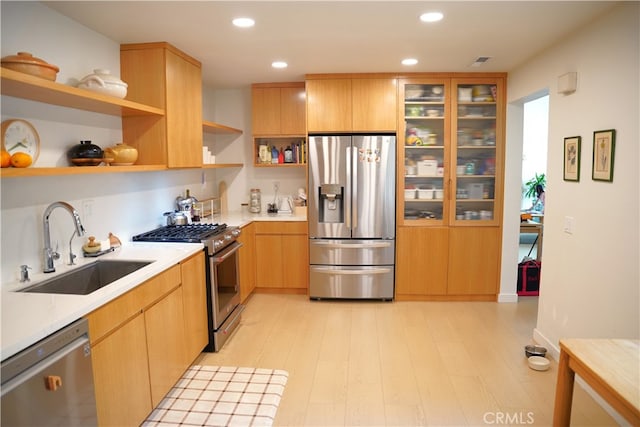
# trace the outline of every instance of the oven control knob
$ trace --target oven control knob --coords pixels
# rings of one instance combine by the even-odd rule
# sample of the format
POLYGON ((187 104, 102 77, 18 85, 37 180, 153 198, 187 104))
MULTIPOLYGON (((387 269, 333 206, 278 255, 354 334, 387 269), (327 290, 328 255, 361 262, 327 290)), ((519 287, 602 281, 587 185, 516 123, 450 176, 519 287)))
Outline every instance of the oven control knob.
POLYGON ((226 241, 230 241, 232 239, 232 235, 228 234, 224 236, 224 240, 226 241))
POLYGON ((235 230, 231 230, 233 231, 231 232, 234 237, 236 237, 241 234, 241 230, 239 229, 233 229, 235 230))

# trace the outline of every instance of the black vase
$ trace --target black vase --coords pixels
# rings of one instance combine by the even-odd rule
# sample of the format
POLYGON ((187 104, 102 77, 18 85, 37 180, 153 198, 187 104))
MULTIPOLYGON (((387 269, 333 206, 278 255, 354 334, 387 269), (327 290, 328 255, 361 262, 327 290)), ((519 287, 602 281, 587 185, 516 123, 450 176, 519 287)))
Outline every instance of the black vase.
POLYGON ((83 166, 88 166, 97 165, 103 161, 103 150, 98 146, 92 143, 88 140, 84 141, 80 141, 80 144, 75 145, 68 150, 67 154, 68 158, 74 165, 83 166))

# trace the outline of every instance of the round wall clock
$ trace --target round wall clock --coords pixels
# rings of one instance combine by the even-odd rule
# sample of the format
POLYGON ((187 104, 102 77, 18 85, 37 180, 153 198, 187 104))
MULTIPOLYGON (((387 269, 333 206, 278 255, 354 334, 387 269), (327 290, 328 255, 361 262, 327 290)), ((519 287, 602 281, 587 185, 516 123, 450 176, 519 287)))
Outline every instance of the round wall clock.
POLYGON ((36 162, 39 154, 40 144, 39 136, 34 126, 26 120, 18 119, 10 119, 2 122, 1 127, 2 148, 11 154, 18 152, 23 152, 29 154, 32 158, 32 164, 36 162))

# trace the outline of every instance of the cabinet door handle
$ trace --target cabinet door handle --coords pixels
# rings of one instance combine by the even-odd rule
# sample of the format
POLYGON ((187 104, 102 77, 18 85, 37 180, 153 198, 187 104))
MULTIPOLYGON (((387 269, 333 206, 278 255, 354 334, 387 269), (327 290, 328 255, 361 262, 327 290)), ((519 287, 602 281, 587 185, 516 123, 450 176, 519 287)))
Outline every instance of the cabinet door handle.
POLYGON ((358 162, 357 164, 358 156, 358 147, 351 147, 352 153, 352 179, 350 184, 352 187, 352 196, 351 201, 353 213, 353 219, 352 217, 353 225, 353 229, 357 228, 358 216, 358 212, 357 208, 358 204, 358 185, 357 187, 358 179, 358 162))
MULTIPOLYGON (((352 175, 352 167, 351 152, 350 147, 347 146, 345 156, 346 154, 346 174, 347 184, 351 183, 352 175)), ((351 203, 346 203, 345 210, 346 219, 345 220, 345 224, 348 229, 351 229, 351 203)), ((346 200, 351 201, 352 199, 352 186, 347 185, 346 188, 346 200)), ((343 198, 343 203, 345 202, 343 198)))
POLYGON ((351 244, 345 243, 318 242, 317 242, 312 242, 312 245, 316 246, 320 246, 333 249, 356 249, 379 248, 385 248, 393 246, 390 242, 381 242, 359 243, 355 243, 351 244))
POLYGON ((45 377, 45 386, 47 390, 52 391, 57 391, 58 387, 62 387, 62 380, 60 376, 54 375, 49 375, 45 377))
POLYGON ((316 267, 312 267, 311 270, 317 273, 331 274, 336 275, 361 275, 386 274, 391 272, 391 268, 379 268, 357 269, 348 269, 350 270, 336 268, 316 267))

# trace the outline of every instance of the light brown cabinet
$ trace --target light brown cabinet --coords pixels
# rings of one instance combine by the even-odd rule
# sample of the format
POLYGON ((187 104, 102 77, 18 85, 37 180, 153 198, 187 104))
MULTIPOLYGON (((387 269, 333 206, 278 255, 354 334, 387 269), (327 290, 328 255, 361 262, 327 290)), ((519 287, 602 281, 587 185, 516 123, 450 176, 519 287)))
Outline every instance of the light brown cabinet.
POLYGON ((397 126, 397 80, 394 76, 374 75, 308 75, 306 79, 307 97, 307 129, 308 133, 319 132, 396 132, 397 126))
POLYGON ((252 85, 252 122, 254 165, 262 167, 288 167, 303 166, 307 163, 305 157, 306 143, 306 117, 305 86, 304 82, 291 82, 287 83, 264 83, 252 85), (279 154, 282 150, 284 163, 272 163, 272 150, 273 146, 279 154))
POLYGON ((159 118, 133 116, 122 118, 124 140, 138 149, 139 153, 138 164, 161 164, 171 167, 201 167, 203 139, 201 66, 200 62, 166 42, 155 43, 125 44, 121 45, 121 78, 129 84, 127 99, 160 108, 165 110, 165 115, 159 118))
POLYGON ((397 256, 396 271, 396 298, 404 300, 420 299, 420 296, 429 295, 435 295, 442 296, 447 294, 448 286, 449 230, 445 227, 401 227, 397 227, 396 242, 396 252, 397 256))
POLYGON ((200 253, 172 267, 126 293, 88 314, 89 327, 99 425, 104 426, 140 425, 181 376, 193 360, 196 343, 202 351, 209 339, 197 331, 203 327, 196 318, 203 319, 206 328, 206 302, 200 290, 204 290, 204 257, 200 253), (186 329, 188 324, 195 333, 186 329))
POLYGON ((191 332, 185 330, 182 287, 178 287, 159 301, 144 311, 146 339, 148 354, 148 363, 152 405, 153 409, 157 406, 171 388, 180 378, 190 363, 187 359, 185 349, 185 335, 191 332))
POLYGON ((256 285, 256 259, 255 236, 255 222, 242 227, 238 241, 243 245, 239 251, 239 269, 240 291, 240 297, 241 303, 244 303, 254 290, 256 285))
POLYGON ((400 126, 398 139, 397 198, 397 268, 396 295, 398 299, 447 299, 494 300, 498 294, 503 177, 505 109, 505 76, 502 72, 485 74, 423 75, 399 80, 399 106, 400 126), (420 274, 411 275, 415 268, 420 274))
POLYGON ((208 343, 209 338, 208 329, 206 285, 204 273, 205 269, 205 260, 204 253, 200 252, 181 263, 181 271, 183 294, 185 338, 185 362, 188 364, 192 363, 208 343))
POLYGON ((98 420, 99 425, 106 427, 111 426, 140 425, 152 410, 151 401, 151 391, 148 370, 148 357, 143 313, 138 313, 106 338, 91 346, 98 420))
POLYGON ((500 258, 500 229, 496 227, 399 227, 397 235, 396 296, 397 300, 421 300, 425 299, 446 300, 495 300, 498 291, 500 258))
POLYGON ((256 222, 255 238, 256 256, 256 288, 268 288, 274 290, 290 291, 294 289, 301 293, 306 292, 308 285, 308 267, 309 263, 308 246, 308 227, 306 221, 265 222, 256 222))
POLYGON ((306 132, 305 95, 305 86, 304 82, 252 84, 252 132, 254 136, 305 136, 306 132))
POLYGON ((497 227, 452 227, 449 234, 449 269, 448 294, 457 295, 480 296, 488 296, 494 299, 498 292, 501 242, 501 229, 497 227))

